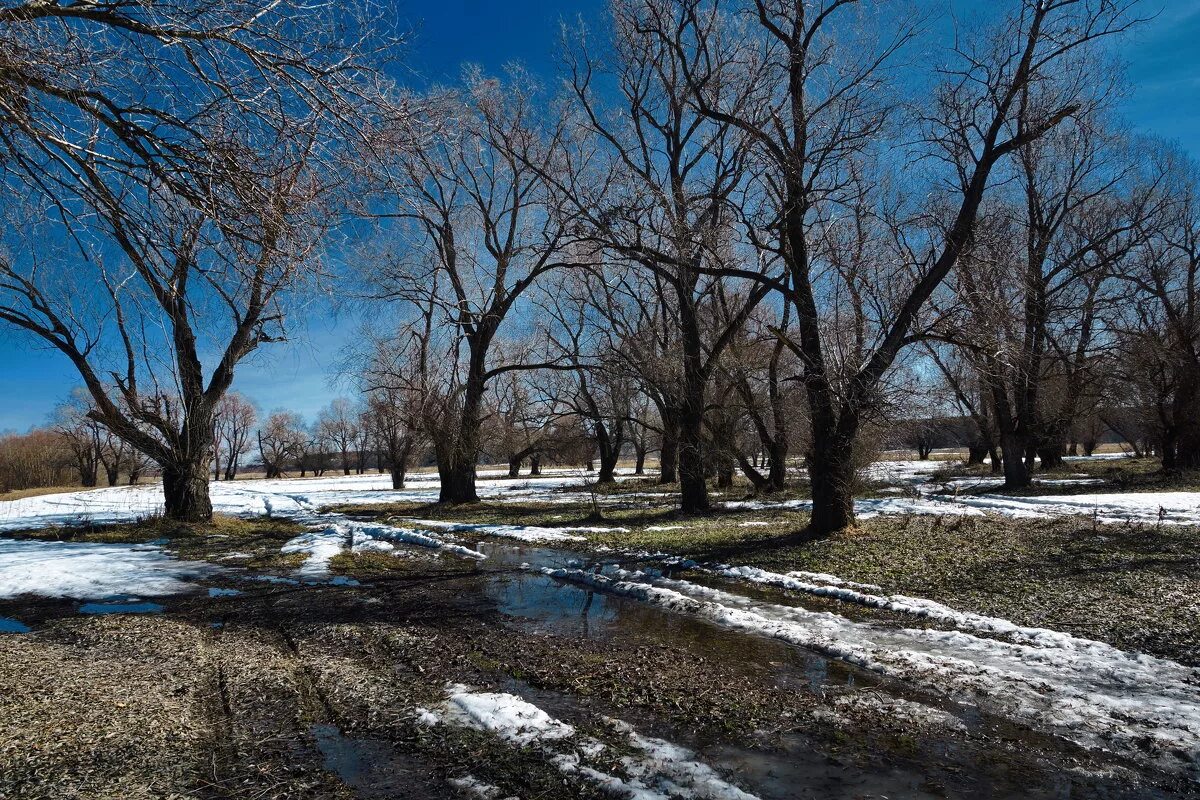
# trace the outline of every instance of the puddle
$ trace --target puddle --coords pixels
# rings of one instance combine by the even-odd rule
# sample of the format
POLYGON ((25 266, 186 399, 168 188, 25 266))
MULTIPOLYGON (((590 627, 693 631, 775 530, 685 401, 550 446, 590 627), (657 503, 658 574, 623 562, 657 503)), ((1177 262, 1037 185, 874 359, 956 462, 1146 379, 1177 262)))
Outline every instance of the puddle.
POLYGON ((481 543, 479 548, 489 556, 488 564, 513 565, 514 569, 490 576, 484 590, 502 614, 515 620, 524 628, 560 635, 602 639, 619 637, 652 645, 668 643, 682 646, 756 674, 768 673, 777 687, 821 694, 833 686, 839 689, 872 687, 881 684, 880 677, 841 661, 770 639, 749 636, 721 627, 712 622, 670 612, 629 598, 608 594, 588 587, 516 568, 525 563, 535 566, 560 567, 593 561, 582 555, 544 548, 481 543))
POLYGON ((95 615, 116 614, 156 614, 164 612, 164 606, 158 603, 150 602, 104 602, 100 603, 85 603, 78 608, 79 613, 95 615))
MULTIPOLYGON (((594 558, 541 547, 480 543, 490 559, 480 567, 487 579, 483 590, 512 625, 520 629, 596 639, 616 638, 635 644, 676 646, 786 690, 836 698, 851 694, 881 706, 879 713, 890 714, 889 697, 902 709, 928 709, 954 724, 944 731, 913 728, 912 742, 887 744, 895 734, 884 733, 876 762, 860 763, 839 756, 839 748, 803 732, 784 730, 766 736, 761 743, 699 740, 689 731, 674 730, 653 719, 627 719, 641 731, 694 749, 703 760, 744 783, 764 800, 804 797, 822 798, 975 796, 1001 798, 1058 798, 1108 796, 1104 778, 1038 768, 1040 756, 1032 761, 1002 757, 988 742, 1005 741, 1032 753, 1058 754, 1066 763, 1080 763, 1081 751, 1055 736, 1037 732, 937 694, 921 690, 802 647, 721 627, 714 623, 518 568, 521 564, 554 567, 596 563, 594 558), (488 567, 509 567, 498 573, 488 567), (986 789, 976 781, 986 778, 986 789)), ((607 709, 590 710, 576 698, 515 683, 508 689, 563 719, 606 713, 607 709)), ((761 600, 804 607, 824 605, 761 587, 757 590, 739 584, 736 591, 761 600)), ((1149 787, 1128 796, 1166 797, 1149 787)), ((730 590, 730 582, 714 577, 713 584, 730 590)), ((831 731, 840 724, 830 719, 831 731)))
POLYGON ((444 789, 438 793, 430 782, 428 767, 415 758, 407 756, 385 740, 351 738, 342 733, 335 724, 315 724, 311 729, 326 769, 334 773, 360 798, 371 800, 387 798, 399 800, 424 798, 444 794, 444 789))
POLYGON ((31 631, 30 627, 17 620, 5 617, 0 617, 0 633, 27 633, 31 631))

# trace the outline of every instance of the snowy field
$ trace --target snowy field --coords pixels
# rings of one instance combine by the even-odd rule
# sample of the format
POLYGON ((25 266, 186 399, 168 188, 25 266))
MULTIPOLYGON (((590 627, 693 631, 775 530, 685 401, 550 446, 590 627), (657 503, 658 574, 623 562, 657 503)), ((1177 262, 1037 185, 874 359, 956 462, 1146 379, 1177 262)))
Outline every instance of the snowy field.
MULTIPOLYGON (((399 552, 406 546, 437 550, 468 559, 483 559, 483 554, 455 542, 455 533, 469 532, 522 542, 567 546, 593 532, 620 532, 622 528, 549 528, 515 525, 479 525, 412 519, 402 527, 366 523, 319 511, 323 506, 376 504, 401 501, 428 503, 437 500, 438 484, 435 474, 413 474, 406 489, 393 492, 388 475, 371 474, 317 478, 215 482, 210 489, 216 512, 243 517, 275 516, 304 524, 311 530, 288 543, 283 552, 308 555, 298 578, 317 581, 327 577, 329 561, 340 552, 399 552)), ((856 513, 863 519, 881 515, 999 515, 1017 518, 1048 518, 1063 515, 1086 515, 1102 523, 1200 524, 1200 492, 1089 493, 1026 497, 991 494, 959 494, 951 485, 930 483, 929 475, 943 464, 929 461, 878 462, 869 469, 869 478, 896 486, 902 495, 857 500, 856 513)), ((156 547, 0 540, 0 599, 25 594, 93 600, 124 592, 144 596, 168 595, 194 587, 193 579, 207 572, 201 566, 173 560, 156 547)), ((0 502, 0 532, 70 525, 126 523, 161 513, 161 487, 142 485, 47 495, 0 502)), ((577 502, 591 497, 582 488, 587 476, 579 470, 549 470, 540 477, 506 478, 503 470, 481 470, 478 491, 482 499, 493 501, 577 502)), ((808 509, 809 500, 762 500, 726 501, 723 507, 733 510, 808 509)), ((683 525, 671 525, 658 530, 684 529, 683 525)), ((1067 477, 1057 482, 1086 481, 1067 477)), ((609 499, 628 500, 628 493, 609 499)))
MULTIPOLYGON (((410 476, 405 489, 398 492, 391 489, 390 475, 384 474, 213 482, 210 489, 213 506, 217 513, 240 516, 268 515, 288 517, 312 513, 325 506, 345 504, 362 505, 396 502, 432 503, 438 500, 439 486, 436 474, 418 473, 410 476)), ((129 522, 161 513, 163 505, 161 487, 155 483, 39 496, 0 502, 0 532, 60 525, 105 524, 129 522)), ((584 473, 580 470, 546 470, 541 477, 501 478, 508 470, 480 470, 477 490, 481 499, 495 501, 539 500, 546 501, 579 499, 574 495, 557 495, 553 490, 584 483, 584 473)))
MULTIPOLYGON (((992 477, 960 479, 934 484, 929 477, 946 462, 926 461, 896 461, 875 463, 867 470, 867 478, 889 484, 897 489, 896 497, 859 499, 855 511, 864 518, 885 514, 995 514, 1023 518, 1047 518, 1064 515, 1089 515, 1103 522, 1200 524, 1200 492, 1077 493, 1032 497, 991 494, 963 494, 960 489, 999 486, 1001 481, 992 477)), ((212 505, 218 513, 240 516, 273 516, 301 518, 329 505, 365 505, 395 502, 432 503, 438 499, 437 474, 412 474, 404 491, 392 491, 388 475, 374 474, 315 478, 218 482, 211 484, 212 505)), ((162 512, 161 487, 149 484, 39 496, 0 502, 0 532, 54 526, 132 522, 162 512)), ((477 490, 482 500, 497 502, 576 502, 590 498, 584 489, 588 474, 577 470, 548 470, 540 477, 507 478, 505 470, 481 470, 477 490), (577 485, 578 492, 560 491, 577 485)), ((734 500, 723 503, 729 509, 807 509, 809 501, 734 500)), ((1076 477, 1038 480, 1041 485, 1086 487, 1097 479, 1076 477)), ((666 499, 670 495, 645 493, 596 498, 601 502, 651 496, 666 499)), ((619 480, 632 477, 628 471, 618 471, 619 480)), ((1094 458, 1105 460, 1122 456, 1108 454, 1094 458)))

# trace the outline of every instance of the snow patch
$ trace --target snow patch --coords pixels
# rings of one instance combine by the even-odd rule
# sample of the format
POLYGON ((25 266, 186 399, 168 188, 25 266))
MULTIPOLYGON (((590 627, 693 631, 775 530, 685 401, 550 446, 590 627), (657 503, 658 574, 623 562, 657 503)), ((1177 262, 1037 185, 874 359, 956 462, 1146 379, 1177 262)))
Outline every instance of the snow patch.
POLYGON ((156 597, 199 591, 194 579, 219 573, 221 569, 212 565, 178 560, 157 546, 66 542, 0 540, 0 599, 33 596, 85 600, 110 598, 116 596, 156 597))

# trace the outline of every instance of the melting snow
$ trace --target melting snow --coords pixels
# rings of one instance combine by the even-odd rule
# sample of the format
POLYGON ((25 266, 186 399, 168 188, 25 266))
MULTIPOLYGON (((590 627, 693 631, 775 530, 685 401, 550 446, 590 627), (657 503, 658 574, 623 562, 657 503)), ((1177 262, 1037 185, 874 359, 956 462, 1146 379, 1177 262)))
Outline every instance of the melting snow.
POLYGON ((204 564, 177 560, 157 547, 141 545, 0 540, 0 599, 10 599, 25 595, 86 600, 125 595, 142 597, 171 595, 198 590, 192 579, 218 573, 219 568, 204 564))
POLYGON ((541 572, 709 620, 730 628, 777 638, 973 703, 1092 748, 1112 749, 1138 761, 1149 761, 1162 768, 1200 776, 1200 671, 1168 660, 1122 651, 1109 645, 1046 629, 1024 628, 1004 620, 957 612, 942 605, 911 598, 888 598, 922 616, 932 616, 956 626, 957 630, 903 629, 852 621, 837 614, 758 602, 747 597, 683 581, 618 570, 613 577, 580 570, 544 568, 541 572), (978 636, 970 631, 1005 634, 1011 641, 978 636))
MULTIPOLYGON (((696 760, 692 751, 661 739, 643 736, 623 721, 605 718, 606 722, 637 754, 622 756, 620 760, 626 776, 609 774, 586 765, 584 760, 597 758, 608 750, 608 746, 593 737, 579 735, 573 726, 551 716, 538 707, 513 694, 476 691, 459 683, 447 686, 447 700, 439 710, 418 709, 418 723, 429 726, 448 723, 490 732, 519 747, 537 746, 547 752, 550 762, 566 775, 581 775, 612 796, 634 800, 669 800, 673 798, 701 798, 707 800, 758 800, 754 796, 727 782, 711 767, 696 760)), ((495 789, 468 775, 460 787, 486 786, 489 791, 495 789)))

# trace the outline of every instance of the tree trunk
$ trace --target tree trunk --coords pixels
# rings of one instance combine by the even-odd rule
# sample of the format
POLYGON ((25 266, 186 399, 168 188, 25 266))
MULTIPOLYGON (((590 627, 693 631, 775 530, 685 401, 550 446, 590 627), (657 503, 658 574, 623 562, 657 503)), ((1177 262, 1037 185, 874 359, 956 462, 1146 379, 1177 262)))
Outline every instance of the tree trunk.
POLYGON ((541 475, 541 455, 534 455, 530 457, 530 470, 529 475, 533 476, 537 476, 541 475))
POLYGON ((634 474, 639 476, 644 474, 644 470, 646 455, 646 444, 635 441, 634 445, 635 455, 635 470, 634 474))
POLYGON ((1041 464, 1041 470, 1046 471, 1061 468, 1064 464, 1064 456, 1065 448, 1062 441, 1051 441, 1038 448, 1038 454, 1041 464))
POLYGON ((623 437, 619 427, 611 435, 605 422, 596 422, 595 431, 600 467, 596 483, 603 484, 610 484, 615 483, 615 471, 623 441, 623 437))
POLYGON ((412 441, 410 436, 397 436, 393 434, 390 438, 388 446, 388 453, 389 471, 391 476, 392 490, 397 491, 404 489, 405 485, 408 463, 412 448, 412 441))
POLYGON ((508 478, 517 478, 520 474, 520 469, 522 462, 522 458, 510 458, 508 462, 508 478))
POLYGON ((663 424, 664 428, 662 438, 660 457, 660 472, 658 484, 672 484, 678 481, 677 465, 678 461, 678 444, 677 427, 673 420, 669 421, 664 419, 663 424))
POLYGON ((1022 437, 1013 432, 1001 434, 1001 439, 1003 471, 1005 480, 1004 487, 1010 489, 1027 487, 1031 485, 1031 479, 1029 467, 1025 455, 1026 447, 1022 437))
POLYGON ((698 407, 690 403, 685 403, 685 408, 680 416, 678 452, 678 467, 681 502, 681 510, 686 513, 706 512, 709 508, 703 449, 703 414, 702 410, 703 400, 701 396, 698 407))
POLYGON ((208 456, 205 452, 201 458, 163 466, 162 473, 166 518, 184 522, 206 522, 211 520, 213 512, 209 492, 208 465, 208 456))
POLYGON ((119 477, 119 466, 105 467, 105 469, 108 487, 113 487, 117 485, 119 477))
POLYGON ((767 491, 778 491, 785 488, 787 475, 787 462, 789 446, 785 435, 772 441, 769 451, 769 466, 767 491))
POLYGON ((813 502, 809 533, 816 536, 824 536, 853 526, 855 522, 853 493, 855 474, 853 451, 857 422, 847 421, 848 431, 831 430, 832 426, 814 429, 813 449, 809 459, 809 470, 813 502))
POLYGON ((478 502, 476 483, 475 465, 473 461, 458 460, 445 465, 439 460, 438 471, 441 484, 439 496, 439 503, 461 504, 478 502))
POLYGON ((968 453, 967 466, 973 466, 982 465, 989 452, 987 445, 982 443, 973 443, 968 446, 968 453))
MULTIPOLYGON (((744 475, 750 480, 754 487, 756 492, 771 491, 772 487, 769 477, 763 475, 752 461, 739 452, 736 456, 739 465, 744 475)), ((756 454, 756 460, 759 460, 756 454)))
POLYGON ((734 471, 734 459, 723 453, 716 456, 717 487, 721 489, 727 489, 733 487, 734 471))

